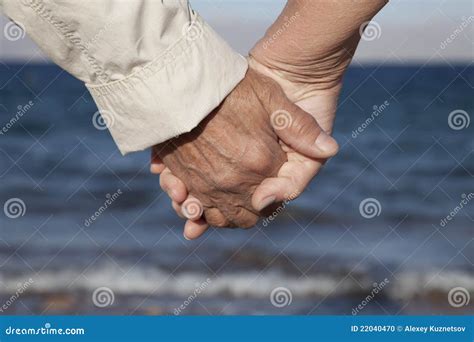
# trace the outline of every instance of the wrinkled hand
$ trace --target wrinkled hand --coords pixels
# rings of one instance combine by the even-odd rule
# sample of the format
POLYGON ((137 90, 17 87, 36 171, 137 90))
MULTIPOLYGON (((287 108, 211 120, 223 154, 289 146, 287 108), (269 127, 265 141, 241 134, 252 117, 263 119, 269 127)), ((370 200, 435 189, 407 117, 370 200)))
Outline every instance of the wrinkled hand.
MULTIPOLYGON (((340 80, 329 85, 324 78, 320 82, 313 78, 311 84, 303 83, 297 81, 291 78, 289 74, 283 74, 262 64, 255 59, 251 57, 249 61, 251 67, 276 81, 282 88, 289 99, 306 112, 311 114, 321 127, 327 134, 331 134, 335 118, 338 98, 342 87, 342 75, 343 71, 338 70, 328 71, 329 77, 340 80)), ((292 192, 296 194, 300 194, 321 169, 328 158, 311 158, 293 149, 289 149, 287 155, 288 161, 283 164, 280 170, 277 178, 269 178, 263 181, 262 183, 256 190, 253 197, 253 202, 257 202, 262 198, 269 196, 269 194, 275 194, 277 200, 281 201, 285 199, 285 194, 292 192), (282 175, 286 175, 286 177, 279 177, 282 175)))
POLYGON ((196 199, 202 203, 204 209, 203 218, 187 223, 188 233, 184 235, 189 238, 194 238, 193 230, 199 234, 208 224, 220 227, 251 227, 257 222, 261 209, 280 199, 272 195, 263 198, 252 206, 251 197, 257 187, 268 177, 276 177, 281 166, 287 161, 287 157, 279 145, 278 137, 291 149, 295 149, 308 156, 324 158, 334 155, 337 151, 337 143, 324 133, 313 118, 288 100, 276 82, 250 69, 245 78, 222 103, 219 107, 191 132, 156 146, 153 150, 152 172, 162 172, 160 183, 174 201, 173 207, 187 217, 198 217, 200 213, 196 199), (190 197, 183 209, 180 205, 188 195, 186 187, 190 197))

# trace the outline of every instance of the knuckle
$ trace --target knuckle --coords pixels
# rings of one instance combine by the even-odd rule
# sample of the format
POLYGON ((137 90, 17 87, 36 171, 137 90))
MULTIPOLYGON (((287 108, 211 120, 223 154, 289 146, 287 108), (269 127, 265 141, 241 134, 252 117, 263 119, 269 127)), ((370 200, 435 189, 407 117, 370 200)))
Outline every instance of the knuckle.
MULTIPOLYGON (((243 166, 249 171, 254 173, 254 174, 267 177, 275 174, 280 166, 286 161, 286 156, 277 143, 274 149, 262 150, 259 145, 254 147, 256 148, 249 149, 246 154, 245 158, 243 161, 243 166)), ((257 182, 260 183, 261 179, 257 182)))
POLYGON ((230 224, 227 223, 227 221, 225 221, 218 219, 212 219, 207 223, 210 225, 219 228, 230 227, 230 224))
POLYGON ((216 208, 211 208, 209 209, 205 209, 204 212, 204 216, 208 224, 215 227, 225 227, 229 224, 225 218, 220 211, 216 208))
POLYGON ((242 208, 238 208, 233 214, 231 218, 229 220, 231 225, 235 227, 244 228, 249 228, 255 226, 258 221, 259 217, 246 209, 242 208))
POLYGON ((247 161, 245 166, 251 171, 255 172, 259 174, 266 175, 270 174, 275 168, 275 164, 272 157, 269 153, 265 153, 256 155, 256 153, 251 153, 248 157, 247 161))

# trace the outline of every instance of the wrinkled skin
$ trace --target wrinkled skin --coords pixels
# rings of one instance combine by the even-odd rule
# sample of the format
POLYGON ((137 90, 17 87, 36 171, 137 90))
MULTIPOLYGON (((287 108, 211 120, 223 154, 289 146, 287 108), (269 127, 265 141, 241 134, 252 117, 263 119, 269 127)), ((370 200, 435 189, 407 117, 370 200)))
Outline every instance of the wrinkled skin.
POLYGON ((271 79, 249 70, 246 76, 216 110, 215 110, 192 131, 158 145, 155 150, 170 171, 184 182, 190 194, 200 200, 204 208, 203 216, 210 225, 221 227, 250 227, 255 225, 260 215, 252 206, 251 197, 255 189, 265 178, 276 176, 279 169, 288 159, 279 144, 277 136, 271 124, 270 116, 274 111, 286 108, 291 104, 279 86, 271 79))

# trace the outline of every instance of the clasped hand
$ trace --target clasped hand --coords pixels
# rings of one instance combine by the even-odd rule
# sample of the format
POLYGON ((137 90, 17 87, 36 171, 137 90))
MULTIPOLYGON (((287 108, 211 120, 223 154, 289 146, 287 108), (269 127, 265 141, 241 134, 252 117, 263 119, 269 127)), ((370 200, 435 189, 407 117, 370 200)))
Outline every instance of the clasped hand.
POLYGON ((216 110, 192 131, 154 147, 152 155, 152 172, 161 173, 160 184, 172 199, 174 208, 180 216, 188 218, 185 228, 185 236, 189 239, 198 237, 210 225, 218 227, 250 227, 255 225, 259 217, 264 215, 282 200, 295 197, 310 180, 299 179, 301 163, 324 159, 332 156, 338 151, 337 143, 318 124, 314 118, 289 100, 276 81, 250 68, 246 76, 216 110))

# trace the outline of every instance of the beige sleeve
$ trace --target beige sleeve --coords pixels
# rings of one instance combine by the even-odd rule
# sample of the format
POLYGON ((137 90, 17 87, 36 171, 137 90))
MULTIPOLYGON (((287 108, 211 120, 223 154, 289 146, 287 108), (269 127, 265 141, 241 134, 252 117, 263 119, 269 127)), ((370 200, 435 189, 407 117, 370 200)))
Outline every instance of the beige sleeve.
POLYGON ((144 149, 191 130, 217 106, 245 76, 247 65, 245 58, 233 51, 227 43, 220 38, 184 0, 1 0, 0 6, 5 14, 23 28, 26 32, 54 62, 84 82, 92 95, 114 139, 123 154, 144 149))

